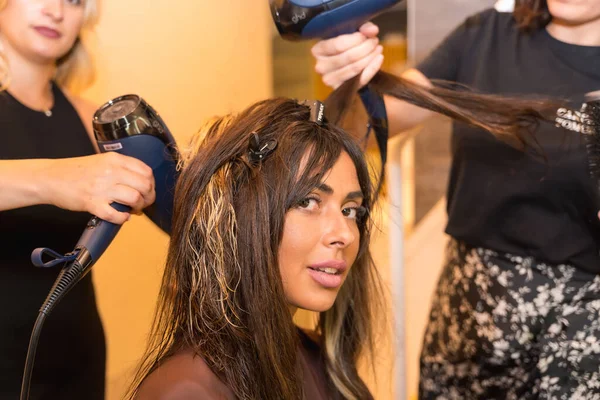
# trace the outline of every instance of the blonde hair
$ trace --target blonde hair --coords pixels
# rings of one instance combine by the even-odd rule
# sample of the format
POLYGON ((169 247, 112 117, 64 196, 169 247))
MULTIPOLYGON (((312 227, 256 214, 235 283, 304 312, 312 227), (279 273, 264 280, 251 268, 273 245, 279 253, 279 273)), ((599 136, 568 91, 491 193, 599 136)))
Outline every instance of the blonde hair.
MULTIPOLYGON (((87 47, 87 43, 95 25, 98 19, 98 0, 84 0, 84 21, 79 35, 70 51, 57 61, 55 76, 55 80, 59 86, 67 88, 75 92, 82 90, 89 86, 93 82, 95 75, 95 71, 92 57, 87 47)), ((0 90, 5 90, 8 86, 10 82, 10 70, 8 60, 4 53, 0 50, 0 90)), ((5 7, 8 0, 0 0, 0 11, 5 7)))

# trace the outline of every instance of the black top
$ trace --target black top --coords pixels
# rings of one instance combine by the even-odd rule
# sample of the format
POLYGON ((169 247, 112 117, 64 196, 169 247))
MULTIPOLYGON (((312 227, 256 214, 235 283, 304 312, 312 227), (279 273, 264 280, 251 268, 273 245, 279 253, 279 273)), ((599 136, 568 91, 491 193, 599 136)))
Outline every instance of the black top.
MULTIPOLYGON (((48 269, 33 267, 30 258, 32 250, 38 247, 47 247, 62 253, 72 251, 90 217, 87 213, 69 212, 47 204, 0 212, 0 345, 0 399, 18 399, 28 344, 35 319, 58 274, 60 266, 48 269)), ((81 281, 57 306, 44 323, 35 360, 30 399, 102 399, 104 388, 104 337, 95 301, 91 274, 81 281)), ((51 117, 28 108, 19 102, 7 92, 0 93, 0 133, 2 140, 0 159, 60 158, 89 155, 95 152, 85 128, 76 111, 57 86, 53 85, 55 102, 51 117)))
MULTIPOLYGON (((455 122, 451 145, 453 158, 447 196, 449 221, 445 232, 472 245, 523 256, 532 256, 543 262, 568 263, 593 272, 600 272, 598 245, 600 241, 600 224, 596 215, 600 205, 595 186, 590 178, 585 150, 580 136, 563 132, 550 124, 541 125, 536 133, 548 158, 545 163, 496 140, 490 133, 455 122)), ((566 44, 555 39, 544 29, 528 34, 519 31, 511 14, 487 10, 469 18, 448 37, 418 68, 427 78, 454 81, 469 85, 483 92, 501 94, 540 94, 569 99, 577 109, 581 106, 584 93, 600 89, 600 48, 566 44)))

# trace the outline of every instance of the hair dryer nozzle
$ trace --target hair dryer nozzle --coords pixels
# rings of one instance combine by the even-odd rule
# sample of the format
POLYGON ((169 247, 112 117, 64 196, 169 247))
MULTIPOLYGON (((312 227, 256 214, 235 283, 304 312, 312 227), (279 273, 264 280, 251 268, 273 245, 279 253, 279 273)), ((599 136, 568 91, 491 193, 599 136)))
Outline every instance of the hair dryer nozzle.
MULTIPOLYGON (((175 140, 164 122, 155 110, 139 96, 134 94, 127 94, 116 98, 107 102, 96 111, 93 118, 93 129, 97 142, 106 142, 121 139, 140 134, 146 134, 154 136, 162 140, 171 152, 174 159, 178 160, 178 153, 175 146, 175 140)), ((104 151, 111 151, 111 148, 104 149, 100 149, 104 151)))

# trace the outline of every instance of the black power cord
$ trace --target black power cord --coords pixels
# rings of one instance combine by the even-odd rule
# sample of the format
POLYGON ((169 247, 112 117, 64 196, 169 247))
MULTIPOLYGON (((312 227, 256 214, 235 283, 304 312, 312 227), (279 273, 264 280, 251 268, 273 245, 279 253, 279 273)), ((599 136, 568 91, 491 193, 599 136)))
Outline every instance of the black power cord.
POLYGON ((21 388, 20 400, 28 400, 36 352, 42 328, 46 318, 58 303, 85 275, 89 271, 92 260, 88 251, 83 247, 77 255, 76 259, 65 265, 59 274, 45 301, 40 309, 31 334, 24 371, 21 388))

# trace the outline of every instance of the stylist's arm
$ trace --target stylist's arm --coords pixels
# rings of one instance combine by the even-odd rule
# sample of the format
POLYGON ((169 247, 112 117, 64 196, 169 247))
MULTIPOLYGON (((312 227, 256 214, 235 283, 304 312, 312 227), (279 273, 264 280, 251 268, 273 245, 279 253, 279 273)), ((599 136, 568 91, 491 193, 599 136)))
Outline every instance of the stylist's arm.
POLYGON ((140 160, 112 152, 95 155, 64 159, 6 160, 0 160, 0 211, 40 204, 49 204, 73 211, 86 211, 110 222, 121 224, 129 219, 130 214, 126 212, 119 212, 109 205, 114 201, 131 207, 133 213, 137 213, 154 202, 155 196, 152 169, 140 160))

